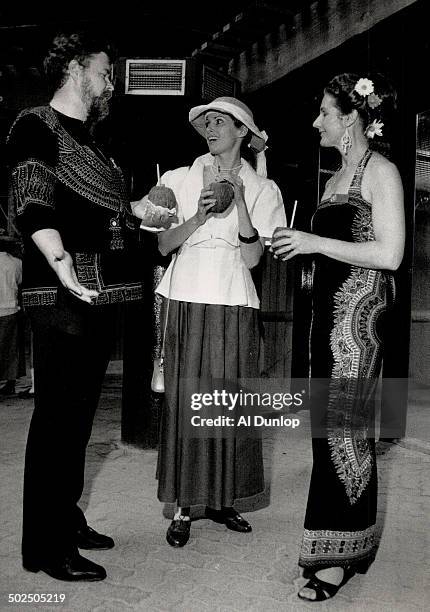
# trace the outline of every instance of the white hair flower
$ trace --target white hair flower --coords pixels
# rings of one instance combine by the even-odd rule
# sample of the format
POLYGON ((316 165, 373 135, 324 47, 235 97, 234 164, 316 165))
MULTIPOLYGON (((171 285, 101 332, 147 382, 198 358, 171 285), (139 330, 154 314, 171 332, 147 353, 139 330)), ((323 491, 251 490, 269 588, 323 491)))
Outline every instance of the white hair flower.
POLYGON ((366 129, 365 131, 365 135, 369 138, 373 139, 375 135, 381 137, 382 135, 382 128, 385 124, 375 119, 369 125, 366 129))
POLYGON ((364 97, 366 97, 374 92, 374 86, 373 81, 367 78, 360 78, 357 82, 354 88, 355 91, 360 95, 364 97))

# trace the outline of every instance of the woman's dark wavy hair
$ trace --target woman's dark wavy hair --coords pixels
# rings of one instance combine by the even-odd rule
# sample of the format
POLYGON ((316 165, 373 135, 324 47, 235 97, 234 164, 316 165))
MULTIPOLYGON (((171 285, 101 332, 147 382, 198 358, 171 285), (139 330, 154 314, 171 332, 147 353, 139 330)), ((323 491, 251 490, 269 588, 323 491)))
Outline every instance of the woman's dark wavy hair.
POLYGON ((112 61, 113 57, 113 49, 106 39, 99 35, 92 32, 81 31, 68 34, 66 33, 60 33, 55 37, 47 55, 44 60, 44 68, 50 87, 55 91, 63 85, 67 79, 67 72, 70 61, 74 59, 84 66, 87 65, 89 58, 93 55, 104 51, 112 61))
POLYGON ((394 118, 397 107, 397 95, 395 90, 386 78, 379 73, 367 75, 359 75, 352 73, 343 73, 332 78, 325 88, 324 91, 335 99, 335 104, 342 114, 349 114, 355 109, 358 113, 363 125, 363 131, 374 120, 382 121, 384 124, 382 138, 376 136, 370 140, 371 148, 380 150, 386 154, 389 152, 389 145, 394 124, 394 118), (380 98, 381 102, 375 109, 368 105, 368 96, 362 96, 354 89, 359 79, 364 77, 372 80, 374 87, 374 93, 380 98))

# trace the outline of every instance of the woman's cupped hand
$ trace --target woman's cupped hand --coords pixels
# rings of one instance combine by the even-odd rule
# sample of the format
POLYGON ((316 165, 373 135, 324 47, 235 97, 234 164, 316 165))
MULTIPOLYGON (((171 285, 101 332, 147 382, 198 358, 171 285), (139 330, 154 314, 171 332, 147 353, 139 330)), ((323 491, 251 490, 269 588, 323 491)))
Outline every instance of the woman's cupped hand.
POLYGON ((198 202, 198 206, 196 214, 196 217, 200 225, 204 224, 210 214, 212 208, 216 202, 216 198, 212 197, 214 192, 207 188, 203 188, 200 194, 198 202))

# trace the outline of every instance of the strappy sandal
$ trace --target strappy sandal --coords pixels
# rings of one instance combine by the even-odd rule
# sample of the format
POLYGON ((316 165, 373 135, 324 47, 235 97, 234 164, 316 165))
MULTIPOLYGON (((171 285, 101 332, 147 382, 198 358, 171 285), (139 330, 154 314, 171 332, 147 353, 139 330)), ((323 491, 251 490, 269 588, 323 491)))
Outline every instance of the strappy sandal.
POLYGON ((317 596, 313 599, 309 598, 298 593, 298 597, 309 602, 320 602, 334 597, 341 587, 345 585, 356 572, 350 568, 345 568, 343 578, 339 585, 337 585, 323 581, 314 574, 309 581, 304 586, 301 590, 308 588, 313 590, 317 596))

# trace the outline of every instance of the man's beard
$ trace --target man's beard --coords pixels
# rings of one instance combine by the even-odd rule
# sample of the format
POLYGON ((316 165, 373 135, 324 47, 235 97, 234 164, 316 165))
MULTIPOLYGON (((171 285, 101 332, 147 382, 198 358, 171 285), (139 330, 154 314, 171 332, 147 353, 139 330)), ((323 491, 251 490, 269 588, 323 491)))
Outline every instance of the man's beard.
POLYGON ((110 90, 106 90, 99 96, 93 96, 92 87, 90 82, 87 80, 83 82, 82 99, 87 109, 87 124, 93 128, 101 121, 107 117, 110 111, 109 102, 112 94, 110 90))
POLYGON ((109 101, 111 97, 111 92, 105 92, 99 96, 93 98, 89 109, 88 116, 87 120, 88 124, 93 126, 100 122, 108 116, 110 111, 109 101))

